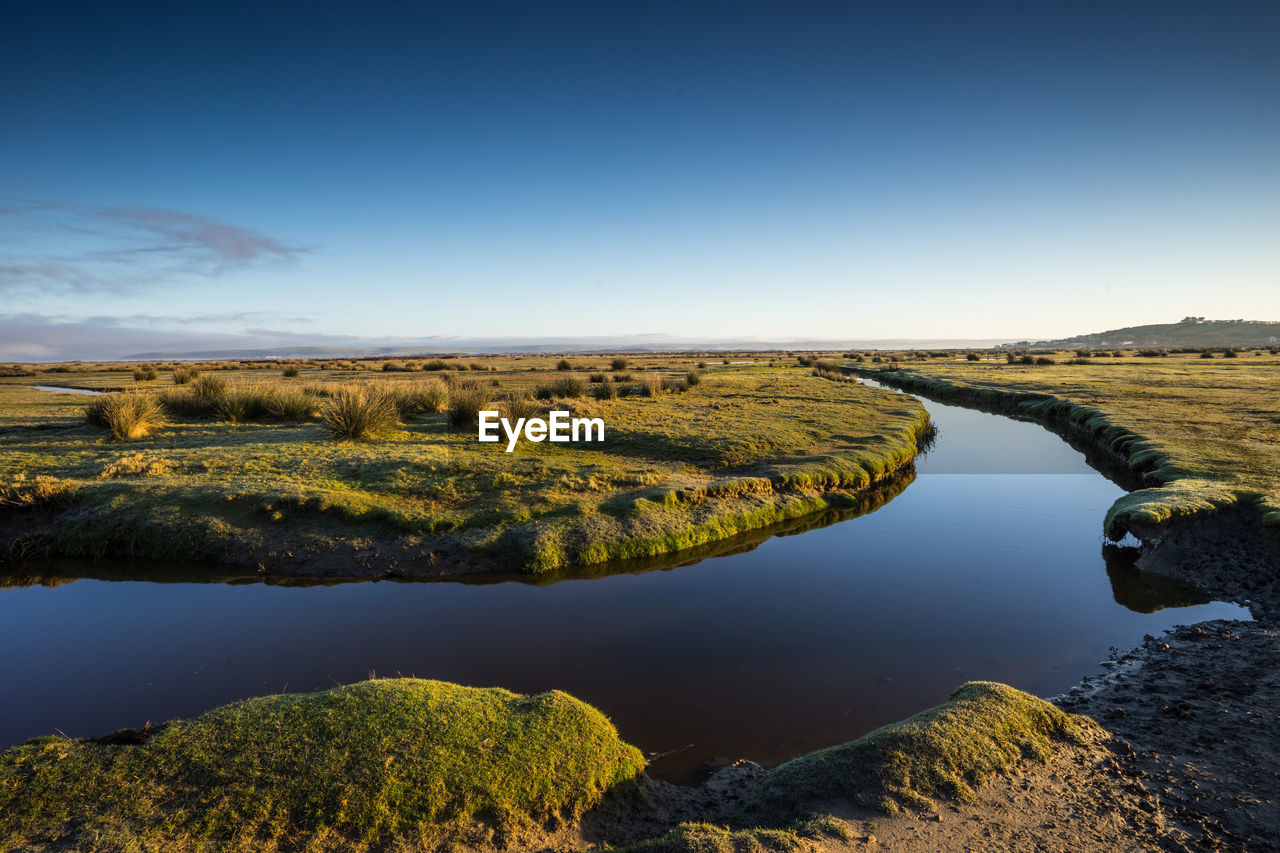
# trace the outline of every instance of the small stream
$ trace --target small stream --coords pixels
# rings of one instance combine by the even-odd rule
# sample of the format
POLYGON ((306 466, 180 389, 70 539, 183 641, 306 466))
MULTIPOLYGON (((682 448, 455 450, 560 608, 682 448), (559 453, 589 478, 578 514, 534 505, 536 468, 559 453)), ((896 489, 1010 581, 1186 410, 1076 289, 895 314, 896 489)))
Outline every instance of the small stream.
MULTIPOLYGON (((10 701, 0 703, 0 747, 55 731, 81 737, 200 712, 235 699, 283 691, 309 691, 379 675, 410 675, 531 692, 562 688, 610 714, 624 738, 650 753, 664 753, 650 773, 676 781, 695 781, 709 764, 745 757, 768 765, 850 738, 939 702, 966 679, 998 680, 1046 697, 1064 691, 1087 673, 1097 672, 1111 647, 1127 649, 1175 624, 1218 618, 1250 618, 1240 606, 1209 601, 1188 587, 1137 573, 1129 550, 1104 547, 1100 529, 1105 510, 1123 491, 1086 465, 1079 453, 1038 425, 927 401, 940 433, 934 449, 917 463, 917 477, 899 495, 870 513, 796 535, 771 537, 750 550, 678 567, 537 585, 512 581, 492 584, 371 582, 309 587, 184 583, 180 572, 164 583, 80 580, 60 585, 0 588, 0 684, 10 701)), ((48 575, 66 575, 64 565, 49 564, 48 575)))

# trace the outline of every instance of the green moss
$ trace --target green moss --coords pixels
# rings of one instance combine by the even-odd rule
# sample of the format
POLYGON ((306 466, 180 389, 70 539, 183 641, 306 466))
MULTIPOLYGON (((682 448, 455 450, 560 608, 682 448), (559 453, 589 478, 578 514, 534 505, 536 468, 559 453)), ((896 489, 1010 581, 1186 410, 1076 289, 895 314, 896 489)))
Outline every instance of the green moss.
POLYGON ((766 777, 750 798, 745 810, 747 817, 773 823, 790 820, 824 804, 839 802, 892 812, 903 806, 930 807, 936 795, 964 798, 994 774, 1006 771, 1022 760, 1048 761, 1060 744, 1085 742, 1090 735, 1103 731, 1091 719, 1065 713, 1049 703, 1005 685, 988 682, 969 682, 955 691, 948 702, 844 744, 813 752, 779 766, 766 777))
POLYGON ((478 818, 496 826, 518 826, 574 816, 598 802, 605 791, 636 776, 645 766, 640 752, 620 740, 613 726, 599 711, 559 691, 525 698, 501 689, 479 689, 414 678, 369 681, 313 694, 271 696, 234 703, 190 720, 165 724, 138 744, 43 738, 0 754, 0 847, 39 849, 181 849, 256 850, 314 839, 339 839, 358 845, 381 843, 391 838, 442 837, 478 818))

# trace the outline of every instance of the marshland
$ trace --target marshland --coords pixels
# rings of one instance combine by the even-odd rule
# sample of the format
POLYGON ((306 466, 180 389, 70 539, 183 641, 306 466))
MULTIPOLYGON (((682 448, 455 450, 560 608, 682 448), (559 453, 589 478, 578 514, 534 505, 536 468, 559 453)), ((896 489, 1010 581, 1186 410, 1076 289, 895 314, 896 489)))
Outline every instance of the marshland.
POLYGON ((1182 622, 1269 616, 1266 556, 1275 398, 1267 394, 1280 360, 1265 349, 1211 362, 1198 353, 1097 355, 992 352, 699 354, 133 365, 15 365, 1 385, 7 540, 4 645, 26 651, 2 664, 0 680, 29 699, 0 719, 7 742, 63 731, 6 753, 0 770, 9 844, 182 844, 234 847, 527 846, 644 842, 668 849, 859 845, 900 818, 979 801, 989 779, 1091 757, 1115 735, 1032 697, 1064 693, 1109 655, 1182 622), (1173 527, 1246 512, 1260 549, 1229 585, 1216 576, 1154 574, 1141 568, 1151 549, 1110 523, 1120 509, 1189 478, 1235 497, 1159 520, 1173 527), (609 424, 605 445, 520 445, 514 454, 475 440, 474 412, 484 405, 597 414, 609 424), (151 415, 145 430, 113 429, 104 404, 151 415), (73 663, 80 676, 64 690, 42 674, 73 663), (946 389, 960 385, 1014 390, 1010 400, 946 389), (502 686, 530 696, 466 691, 450 683, 502 686), (105 391, 100 397, 36 389, 35 385, 105 391), (745 757, 777 771, 726 766, 745 757), (58 642, 28 642, 57 624, 58 642), (931 705, 934 711, 860 738, 931 705), (300 754, 326 772, 297 772, 300 754), (440 678, 364 681, 370 674, 440 678), (924 402, 880 385, 915 388, 924 402), (414 575, 468 583, 413 583, 414 575))

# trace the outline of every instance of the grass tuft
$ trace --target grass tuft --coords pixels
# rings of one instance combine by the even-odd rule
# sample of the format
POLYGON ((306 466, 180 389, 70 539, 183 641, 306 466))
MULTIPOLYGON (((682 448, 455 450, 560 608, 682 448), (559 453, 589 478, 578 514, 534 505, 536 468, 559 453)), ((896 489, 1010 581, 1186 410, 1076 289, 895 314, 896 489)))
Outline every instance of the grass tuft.
POLYGON ((399 425, 399 415, 394 402, 384 389, 374 386, 354 386, 338 390, 327 402, 321 416, 323 424, 333 437, 341 440, 354 441, 368 440, 380 437, 394 431, 399 425))
POLYGON ((93 426, 110 430, 114 439, 118 441, 130 441, 144 438, 167 423, 165 412, 158 399, 150 394, 136 393, 117 393, 98 396, 85 409, 84 416, 87 423, 93 426))
POLYGON ((479 422, 479 412, 488 408, 491 400, 491 395, 489 391, 475 386, 461 387, 453 393, 447 408, 448 419, 451 426, 456 429, 475 428, 479 422))

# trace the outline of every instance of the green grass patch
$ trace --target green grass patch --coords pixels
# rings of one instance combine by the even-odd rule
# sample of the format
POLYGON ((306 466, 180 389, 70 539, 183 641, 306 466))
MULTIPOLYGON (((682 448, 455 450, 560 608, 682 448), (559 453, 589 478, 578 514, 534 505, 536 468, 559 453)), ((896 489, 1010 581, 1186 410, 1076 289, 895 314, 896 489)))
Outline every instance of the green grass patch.
POLYGON ((892 813, 903 807, 932 808, 934 797, 969 798, 974 790, 996 774, 1006 772, 1022 761, 1049 761, 1063 744, 1083 744, 1104 732, 1092 719, 1063 712, 1048 702, 1008 686, 991 682, 969 682, 957 689, 946 703, 873 731, 853 741, 804 755, 772 770, 751 796, 744 810, 747 817, 773 823, 793 820, 824 804, 843 803, 892 813))
POLYGON ((500 689, 480 689, 415 678, 368 681, 317 693, 271 696, 234 703, 189 720, 93 740, 45 737, 0 754, 0 847, 7 849, 205 849, 253 851, 273 848, 360 849, 392 840, 431 841, 474 829, 475 820, 497 827, 523 827, 572 819, 599 802, 606 791, 635 777, 645 766, 640 751, 620 740, 613 725, 597 710, 560 691, 525 697, 500 689))
MULTIPOLYGON (((702 545, 849 503, 851 494, 891 480, 915 458, 928 418, 917 400, 850 382, 827 382, 796 366, 710 366, 683 393, 627 394, 628 382, 593 382, 594 395, 569 396, 589 387, 581 378, 553 370, 553 358, 531 369, 514 357, 485 372, 484 386, 415 371, 308 367, 307 384, 281 379, 274 361, 260 371, 202 368, 182 387, 137 393, 161 401, 170 422, 125 448, 83 424, 84 396, 34 391, 38 378, 0 378, 0 485, 43 476, 67 483, 77 498, 71 510, 29 531, 47 554, 197 558, 279 574, 307 574, 298 554, 346 554, 367 543, 403 566, 420 559, 439 570, 459 558, 499 568, 542 571, 670 552, 702 545), (549 406, 606 423, 605 441, 577 444, 520 442, 511 454, 502 443, 479 443, 470 405, 455 430, 444 407, 470 392, 513 417, 544 416, 549 406), (244 412, 221 412, 221 400, 247 397, 244 412), (551 402, 533 402, 539 386, 556 385, 551 402), (140 453, 148 464, 121 461, 140 453)), ((685 377, 692 359, 666 356, 634 359, 660 385, 670 377, 685 377)), ((108 388, 128 375, 114 369, 77 372, 77 385, 108 388)), ((351 557, 351 576, 375 572, 351 557)))

